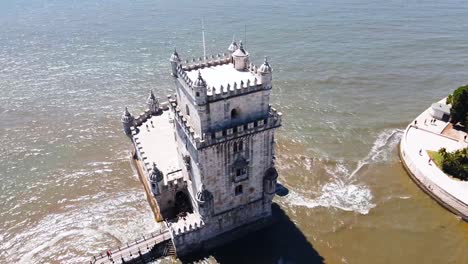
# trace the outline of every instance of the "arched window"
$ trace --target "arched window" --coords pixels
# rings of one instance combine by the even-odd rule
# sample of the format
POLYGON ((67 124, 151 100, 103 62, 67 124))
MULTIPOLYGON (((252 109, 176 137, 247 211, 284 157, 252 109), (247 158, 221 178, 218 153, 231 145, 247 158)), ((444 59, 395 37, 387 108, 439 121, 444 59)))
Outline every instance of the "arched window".
POLYGON ((190 111, 188 105, 186 105, 186 113, 189 117, 190 115, 190 111))
POLYGON ((239 114, 237 109, 232 109, 231 112, 231 119, 233 119, 237 118, 239 114))
POLYGON ((238 147, 236 142, 234 142, 233 147, 233 152, 236 153, 238 152, 238 147))
POLYGON ((243 150, 243 141, 241 140, 239 141, 238 150, 241 151, 243 150))
POLYGON ((235 187, 235 194, 236 196, 242 194, 243 192, 243 190, 242 185, 239 185, 235 187))

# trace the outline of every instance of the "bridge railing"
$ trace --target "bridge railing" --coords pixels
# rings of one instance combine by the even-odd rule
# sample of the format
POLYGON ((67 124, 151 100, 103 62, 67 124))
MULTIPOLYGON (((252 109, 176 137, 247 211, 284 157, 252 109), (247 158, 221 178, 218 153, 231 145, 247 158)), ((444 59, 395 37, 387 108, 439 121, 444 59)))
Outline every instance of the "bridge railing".
POLYGON ((107 253, 109 251, 110 255, 113 256, 119 255, 119 261, 121 256, 123 256, 122 252, 127 251, 125 255, 127 255, 130 257, 138 256, 141 251, 137 245, 141 246, 145 252, 150 251, 153 246, 157 245, 160 241, 151 241, 151 240, 166 233, 169 233, 169 230, 166 228, 162 228, 157 231, 153 232, 146 236, 144 234, 140 239, 136 239, 132 242, 128 242, 122 247, 120 246, 116 249, 105 251, 101 252, 96 255, 92 257, 90 263, 95 263, 104 259, 108 258, 107 253), (133 247, 137 247, 133 250, 129 250, 133 247))

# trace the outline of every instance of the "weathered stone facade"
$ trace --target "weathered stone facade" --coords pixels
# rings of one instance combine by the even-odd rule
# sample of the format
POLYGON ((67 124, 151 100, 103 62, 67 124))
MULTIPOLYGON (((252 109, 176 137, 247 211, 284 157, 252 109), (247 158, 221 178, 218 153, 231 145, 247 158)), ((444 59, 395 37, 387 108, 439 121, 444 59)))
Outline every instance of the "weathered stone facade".
MULTIPOLYGON (((249 62, 249 54, 242 45, 234 42, 229 48, 229 54, 208 57, 183 63, 175 50, 170 60, 176 91, 175 95, 168 96, 170 122, 173 127, 177 160, 177 166, 162 164, 163 170, 158 169, 160 157, 145 145, 150 144, 148 120, 152 119, 151 115, 167 115, 154 108, 159 104, 152 93, 148 100, 149 114, 136 118, 133 130, 133 140, 137 155, 148 171, 148 179, 162 215, 171 231, 178 254, 183 254, 208 245, 214 240, 220 241, 227 240, 235 233, 253 229, 261 223, 267 222, 271 215, 271 205, 276 186, 277 174, 274 165, 275 156, 274 147, 275 142, 274 135, 275 129, 281 126, 281 113, 277 112, 269 103, 271 90, 272 70, 266 59, 263 65, 258 68, 249 62), (140 134, 139 129, 143 129, 145 124, 148 131, 140 134)), ((125 112, 124 126, 128 135, 129 113, 125 112)))

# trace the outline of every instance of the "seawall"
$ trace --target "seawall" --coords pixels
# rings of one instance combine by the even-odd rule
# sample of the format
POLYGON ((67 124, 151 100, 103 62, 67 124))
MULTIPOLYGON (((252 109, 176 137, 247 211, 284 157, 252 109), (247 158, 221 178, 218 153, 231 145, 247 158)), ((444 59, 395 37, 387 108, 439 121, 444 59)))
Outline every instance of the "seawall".
POLYGON ((404 167, 413 181, 425 192, 441 205, 453 213, 461 217, 464 221, 468 221, 468 205, 455 197, 446 190, 442 188, 432 180, 417 166, 422 164, 415 161, 418 155, 409 149, 407 136, 410 129, 419 129, 410 124, 406 129, 401 139, 399 150, 400 158, 404 167))

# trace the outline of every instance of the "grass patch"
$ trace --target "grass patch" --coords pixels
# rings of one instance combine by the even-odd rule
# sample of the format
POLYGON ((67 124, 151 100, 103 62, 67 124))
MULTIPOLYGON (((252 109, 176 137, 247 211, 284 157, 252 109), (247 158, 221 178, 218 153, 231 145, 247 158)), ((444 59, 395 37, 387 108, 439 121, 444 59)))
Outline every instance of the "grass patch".
POLYGON ((442 155, 437 151, 433 151, 429 150, 427 152, 430 157, 437 166, 438 167, 441 169, 442 169, 442 165, 443 159, 442 155))

